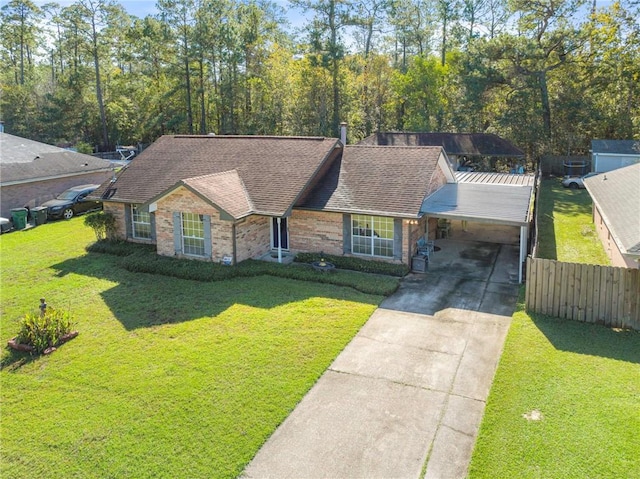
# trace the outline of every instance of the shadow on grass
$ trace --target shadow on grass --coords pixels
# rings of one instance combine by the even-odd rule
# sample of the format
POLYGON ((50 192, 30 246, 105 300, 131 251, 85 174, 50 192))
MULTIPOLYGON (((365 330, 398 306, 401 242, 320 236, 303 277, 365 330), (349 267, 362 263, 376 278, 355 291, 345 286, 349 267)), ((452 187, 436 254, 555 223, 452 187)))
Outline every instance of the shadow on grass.
POLYGON ((555 236, 555 228, 553 216, 555 204, 555 189, 559 183, 555 178, 551 180, 543 180, 537 194, 538 196, 536 219, 538 227, 538 235, 536 240, 538 244, 538 257, 555 260, 557 259, 557 248, 555 236))
POLYGON ((243 278, 235 278, 212 282, 201 282, 151 274, 129 272, 118 266, 118 258, 108 255, 89 254, 78 258, 70 259, 53 266, 61 277, 71 273, 107 280, 118 284, 100 293, 113 315, 128 330, 151 327, 166 324, 179 323, 205 317, 216 316, 237 303, 263 309, 270 309, 289 303, 302 301, 318 295, 347 300, 356 298, 360 303, 377 304, 376 297, 328 285, 262 276, 243 278))
POLYGON ((584 323, 576 321, 560 319, 533 313, 528 313, 534 323, 556 349, 580 354, 603 357, 623 361, 640 364, 640 332, 628 330, 616 330, 600 325, 584 323))
POLYGON ((31 354, 27 352, 16 351, 12 349, 7 346, 8 353, 3 355, 0 361, 0 370, 15 371, 39 358, 39 355, 31 354))

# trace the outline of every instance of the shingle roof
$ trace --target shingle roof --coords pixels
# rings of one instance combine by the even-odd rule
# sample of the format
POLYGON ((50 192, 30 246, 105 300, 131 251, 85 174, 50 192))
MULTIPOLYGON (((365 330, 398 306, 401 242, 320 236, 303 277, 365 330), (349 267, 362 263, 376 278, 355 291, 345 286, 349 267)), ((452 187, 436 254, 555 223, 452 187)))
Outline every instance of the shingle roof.
MULTIPOLYGON (((113 185, 105 183, 97 193, 101 194, 108 188, 112 188, 108 200, 130 203, 145 203, 161 194, 181 180, 236 170, 248 194, 255 213, 271 214, 278 216, 284 215, 314 176, 338 143, 338 139, 308 137, 217 136, 213 135, 203 136, 174 135, 161 137, 131 162, 113 185)), ((200 188, 206 188, 202 185, 203 180, 198 183, 200 188)))
POLYGON ((422 203, 434 178, 439 158, 443 153, 441 147, 412 147, 351 145, 345 147, 341 159, 336 160, 324 178, 298 206, 302 208, 355 213, 366 213, 384 216, 418 217, 422 203))
POLYGON ((640 156, 640 141, 636 140, 592 140, 592 153, 599 153, 622 154, 627 155, 640 156))
POLYGON ((0 131, 0 163, 4 164, 11 163, 31 163, 36 156, 40 156, 44 153, 60 153, 68 150, 51 145, 20 137, 6 133, 0 131))
POLYGON ((183 180, 180 183, 185 185, 225 211, 235 219, 239 219, 250 214, 254 209, 245 187, 241 179, 236 170, 231 171, 196 177, 183 180))
POLYGON ((433 133, 411 132, 379 132, 363 140, 361 144, 397 146, 442 146, 448 155, 493 156, 524 157, 524 152, 506 140, 494 134, 480 133, 433 133))
POLYGON ((600 212, 614 240, 623 254, 640 255, 640 163, 610 171, 585 179, 584 183, 595 204, 600 212))
POLYGON ((39 158, 29 163, 10 163, 1 165, 1 184, 5 186, 11 184, 22 183, 71 176, 99 171, 107 171, 112 168, 111 163, 107 160, 102 159, 69 151, 59 153, 42 153, 39 158))

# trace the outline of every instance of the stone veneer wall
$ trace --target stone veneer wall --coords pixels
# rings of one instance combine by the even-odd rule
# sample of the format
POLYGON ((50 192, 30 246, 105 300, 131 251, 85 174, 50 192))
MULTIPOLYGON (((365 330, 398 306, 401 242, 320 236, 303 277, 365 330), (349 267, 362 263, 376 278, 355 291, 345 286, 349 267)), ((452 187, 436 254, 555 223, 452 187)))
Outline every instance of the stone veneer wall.
POLYGON ((270 227, 271 217, 253 215, 236 224, 236 261, 239 262, 251 258, 258 258, 269 252, 270 248, 270 237, 271 231, 270 227))
POLYGON ((297 252, 323 252, 333 255, 343 255, 343 215, 339 213, 297 210, 294 210, 289 220, 289 242, 290 250, 297 252))
MULTIPOLYGON (((220 262, 224 256, 233 256, 233 230, 231 221, 224 221, 220 219, 219 211, 183 187, 179 187, 167 196, 158 201, 155 214, 157 247, 158 254, 166 256, 175 256, 174 239, 173 212, 185 212, 211 216, 212 261, 220 262)), ((185 256, 189 258, 199 259, 197 257, 185 256)))

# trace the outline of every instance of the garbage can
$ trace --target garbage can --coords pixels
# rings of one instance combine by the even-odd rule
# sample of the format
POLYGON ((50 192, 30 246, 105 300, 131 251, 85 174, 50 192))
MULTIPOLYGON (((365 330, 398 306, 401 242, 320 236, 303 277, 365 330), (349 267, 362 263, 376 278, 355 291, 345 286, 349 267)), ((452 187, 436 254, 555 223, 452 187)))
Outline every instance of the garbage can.
POLYGON ((26 208, 15 208, 11 210, 12 218, 15 229, 20 230, 26 228, 27 222, 27 213, 28 213, 26 208))
POLYGON ((45 206, 36 207, 31 209, 31 212, 34 223, 37 226, 46 223, 47 219, 47 212, 48 208, 45 206))

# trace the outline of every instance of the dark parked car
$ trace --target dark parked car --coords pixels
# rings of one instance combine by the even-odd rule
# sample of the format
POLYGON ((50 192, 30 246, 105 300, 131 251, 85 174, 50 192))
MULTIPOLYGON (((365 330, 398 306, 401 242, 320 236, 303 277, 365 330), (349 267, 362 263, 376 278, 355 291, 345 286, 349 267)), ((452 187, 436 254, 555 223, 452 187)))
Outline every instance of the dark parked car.
POLYGON ((56 199, 50 200, 41 205, 47 208, 47 216, 51 219, 59 218, 70 219, 75 215, 89 211, 98 210, 102 209, 102 202, 94 200, 87 200, 86 196, 96 190, 101 185, 95 184, 87 184, 73 187, 60 194, 56 199))

